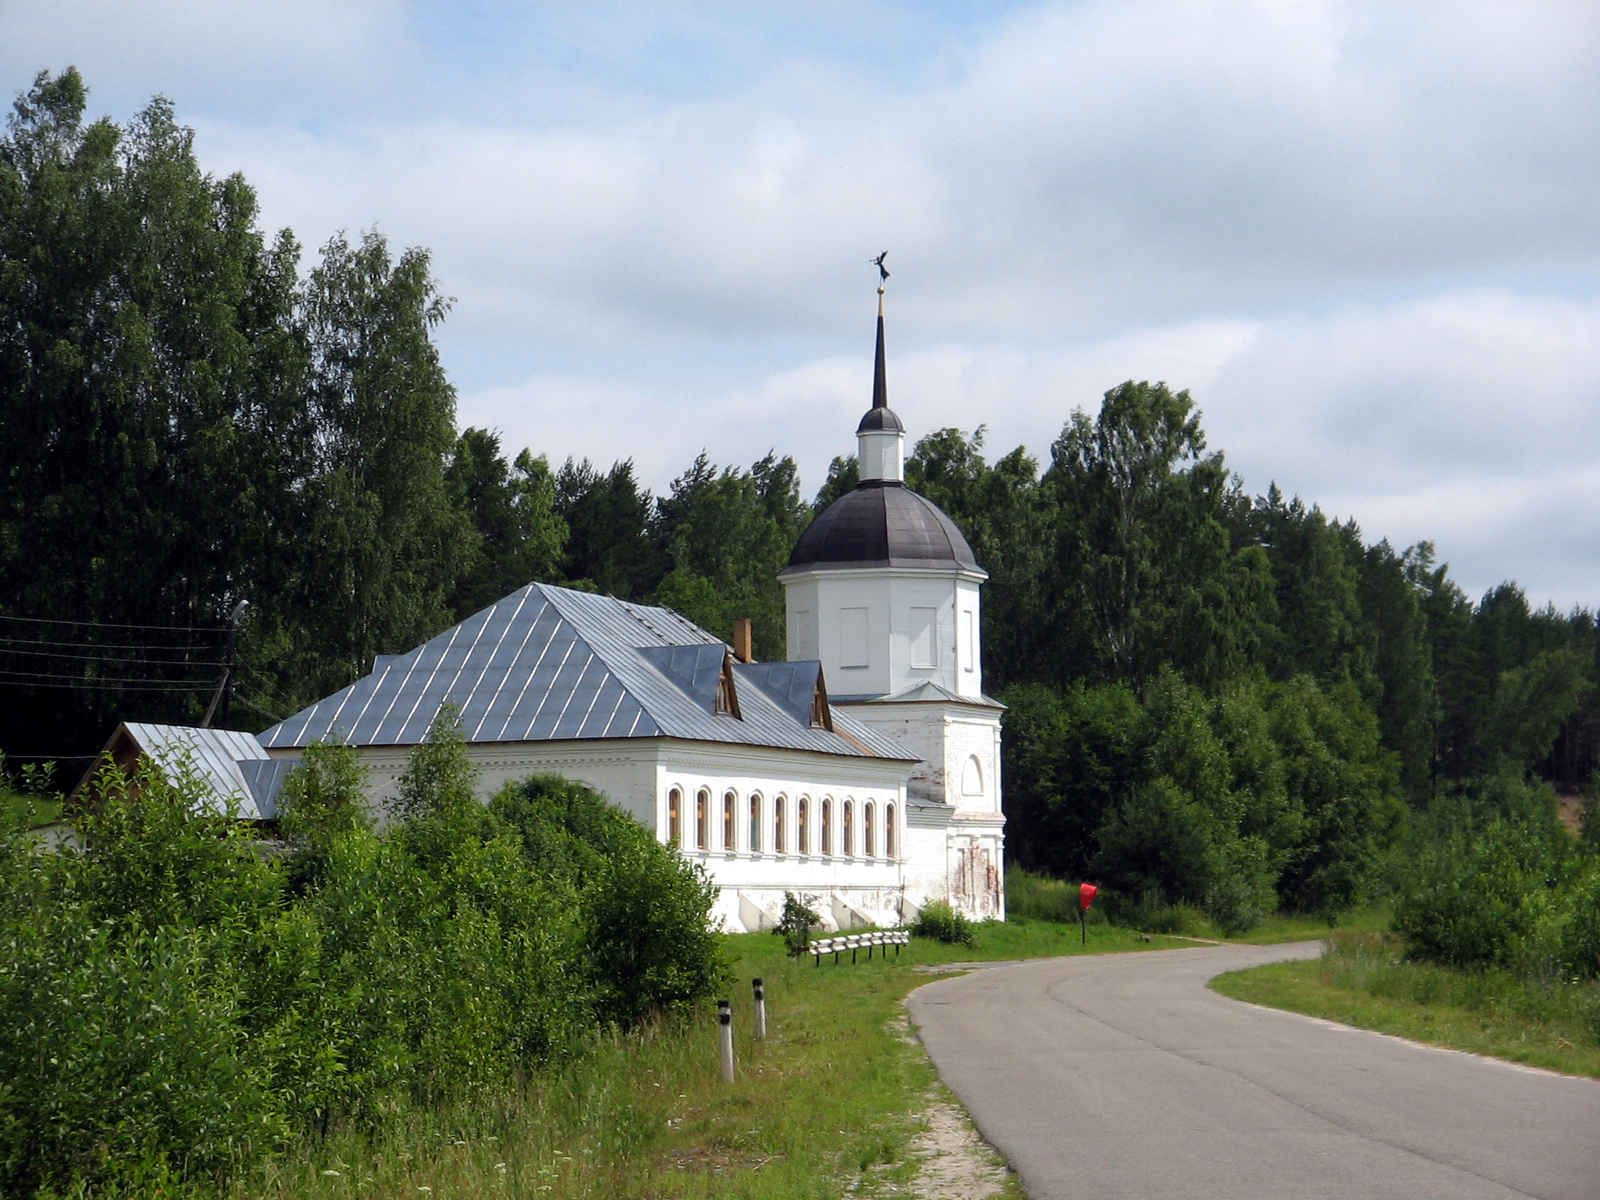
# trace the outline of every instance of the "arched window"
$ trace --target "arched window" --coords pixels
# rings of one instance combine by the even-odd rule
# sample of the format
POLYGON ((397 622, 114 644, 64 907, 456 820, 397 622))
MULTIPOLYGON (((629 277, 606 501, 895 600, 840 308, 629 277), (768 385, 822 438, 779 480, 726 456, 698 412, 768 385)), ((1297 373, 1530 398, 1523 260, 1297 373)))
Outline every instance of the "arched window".
POLYGON ((708 789, 702 789, 697 792, 695 811, 695 848, 703 849, 708 848, 711 795, 708 789))
POLYGON ((833 851, 832 838, 832 799, 824 798, 821 803, 821 839, 820 850, 823 855, 831 855, 833 851))
POLYGON ((863 853, 865 857, 871 858, 875 856, 874 804, 869 801, 864 804, 863 817, 864 815, 863 826, 864 840, 863 853))
POLYGON ((723 808, 723 849, 727 851, 734 851, 736 847, 736 813, 737 797, 734 791, 730 790, 725 793, 723 808))
POLYGON ((885 857, 893 859, 896 855, 895 806, 889 803, 885 808, 885 857))
POLYGON ((774 799, 773 816, 773 853, 781 854, 785 852, 784 826, 785 822, 785 810, 786 804, 784 796, 780 795, 774 799))
POLYGON ((809 799, 802 796, 797 803, 797 852, 801 855, 807 855, 810 851, 810 843, 808 822, 809 812, 809 799))
POLYGON ((846 799, 843 803, 842 813, 841 848, 841 854, 846 857, 852 856, 854 847, 854 830, 853 826, 854 816, 854 805, 852 800, 846 799))
POLYGON ((963 768, 961 789, 963 796, 982 796, 984 792, 982 768, 977 756, 970 756, 963 768))
POLYGON ((668 843, 675 846, 679 844, 681 837, 681 822, 682 794, 681 789, 674 787, 669 792, 667 805, 668 809, 668 843))
POLYGON ((749 850, 753 853, 759 852, 761 847, 760 831, 761 827, 761 797, 759 793, 752 793, 750 798, 749 821, 749 850))

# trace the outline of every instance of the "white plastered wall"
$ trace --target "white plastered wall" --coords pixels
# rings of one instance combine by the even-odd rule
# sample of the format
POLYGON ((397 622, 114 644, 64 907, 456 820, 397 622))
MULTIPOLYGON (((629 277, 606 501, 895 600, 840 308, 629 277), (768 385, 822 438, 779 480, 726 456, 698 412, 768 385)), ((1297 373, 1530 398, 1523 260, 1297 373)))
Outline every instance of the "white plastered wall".
POLYGON ((842 696, 881 696, 894 694, 923 682, 933 682, 957 694, 977 698, 982 694, 980 573, 904 568, 856 568, 799 572, 785 576, 789 660, 821 660, 830 693, 842 696), (865 665, 861 664, 847 633, 851 613, 866 609, 865 665), (929 636, 923 637, 929 609, 934 616, 929 636))
MULTIPOLYGON (((539 772, 555 772, 595 788, 657 833, 659 840, 669 841, 669 799, 674 788, 680 792, 679 848, 686 858, 704 868, 721 891, 712 918, 733 931, 772 927, 788 890, 810 898, 828 929, 898 922, 906 906, 907 825, 905 781, 913 764, 903 760, 830 755, 728 744, 643 738, 588 741, 470 744, 466 753, 480 772, 479 791, 485 800, 506 784, 539 772), (696 844, 695 803, 702 790, 708 794, 707 845, 696 844), (734 839, 731 848, 724 839, 723 805, 730 791, 734 798, 734 839), (821 804, 831 805, 831 853, 821 853, 821 804), (808 802, 808 847, 801 853, 798 820, 800 799, 808 802), (842 841, 844 804, 851 804, 853 844, 847 853, 842 841), (776 849, 773 825, 781 797, 784 825, 783 850, 776 849), (752 796, 759 800, 759 837, 752 849, 750 822, 752 796), (867 805, 872 809, 873 854, 866 854, 867 805), (895 843, 890 855, 887 825, 892 811, 895 843)), ((370 803, 379 813, 395 795, 411 747, 365 747, 360 751, 368 773, 370 803)), ((299 758, 299 751, 272 751, 275 758, 299 758)))

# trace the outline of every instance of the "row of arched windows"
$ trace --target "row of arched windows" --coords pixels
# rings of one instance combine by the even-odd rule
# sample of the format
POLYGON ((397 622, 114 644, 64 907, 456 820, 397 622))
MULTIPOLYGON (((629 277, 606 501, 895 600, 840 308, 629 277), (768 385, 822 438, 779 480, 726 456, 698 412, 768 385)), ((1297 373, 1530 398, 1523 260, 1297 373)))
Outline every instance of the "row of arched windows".
MULTIPOLYGON (((860 824, 857 828, 857 804, 851 797, 836 803, 831 796, 817 801, 804 795, 793 802, 793 827, 789 823, 789 799, 781 793, 771 800, 770 811, 759 791, 748 796, 747 821, 740 827, 738 794, 730 788, 717 806, 710 788, 700 788, 695 794, 692 811, 686 811, 683 788, 673 787, 668 792, 668 841, 692 849, 783 853, 879 857, 878 806, 870 799, 859 806, 860 824), (770 846, 763 846, 763 834, 770 832, 770 846)), ((896 807, 891 803, 882 806, 882 857, 893 858, 897 853, 896 807)))

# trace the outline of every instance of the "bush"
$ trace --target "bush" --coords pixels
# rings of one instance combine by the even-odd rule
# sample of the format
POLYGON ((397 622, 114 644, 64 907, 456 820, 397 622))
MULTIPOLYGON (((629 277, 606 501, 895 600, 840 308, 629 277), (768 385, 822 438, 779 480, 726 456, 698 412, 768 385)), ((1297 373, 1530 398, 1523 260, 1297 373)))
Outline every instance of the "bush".
POLYGON ((536 775, 521 783, 507 786, 490 804, 490 815, 515 833, 529 862, 546 875, 564 880, 575 894, 579 918, 582 964, 600 1020, 629 1027, 650 1016, 712 995, 726 981, 719 939, 708 923, 717 890, 700 867, 690 864, 638 822, 590 788, 554 775, 536 775))
POLYGON ((976 935, 971 921, 963 914, 953 909, 947 902, 940 900, 930 900, 921 908, 917 920, 911 927, 911 934, 947 944, 962 945, 970 948, 976 946, 976 935))
POLYGON ((210 812, 204 791, 187 778, 175 786, 156 768, 102 774, 72 817, 84 847, 42 854, 9 811, 0 819, 0 1195, 83 1194, 155 1185, 184 1193, 256 1161, 294 1138, 350 1120, 374 1126, 408 1102, 435 1104, 509 1087, 526 1070, 579 1047, 596 1026, 625 1025, 713 993, 725 975, 708 919, 713 893, 703 876, 596 792, 551 776, 505 790, 490 810, 462 803, 475 781, 447 711, 407 770, 403 819, 380 835, 350 803, 353 761, 347 747, 316 747, 286 788, 291 839, 284 854, 265 853, 253 829, 210 812))
POLYGON ((773 932, 783 938, 790 957, 801 957, 810 946, 810 931, 819 924, 821 919, 818 913, 809 907, 805 901, 791 892, 786 891, 784 904, 780 919, 773 932))
POLYGON ((1411 849, 1411 864, 1400 883, 1394 909, 1393 929, 1406 939, 1408 956, 1449 966, 1548 972, 1559 957, 1560 930, 1580 865, 1576 843, 1557 821, 1555 796, 1546 785, 1525 783, 1511 775, 1480 781, 1456 796, 1440 797, 1411 849))

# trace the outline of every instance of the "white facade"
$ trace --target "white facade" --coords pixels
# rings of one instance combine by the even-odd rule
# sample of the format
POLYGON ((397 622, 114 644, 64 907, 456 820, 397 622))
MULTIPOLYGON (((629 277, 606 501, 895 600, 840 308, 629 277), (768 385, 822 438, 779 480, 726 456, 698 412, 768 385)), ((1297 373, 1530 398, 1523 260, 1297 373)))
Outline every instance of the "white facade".
MULTIPOLYGON (((907 896, 906 762, 873 758, 845 758, 758 747, 654 738, 468 745, 467 754, 479 772, 479 789, 485 801, 505 785, 545 771, 593 786, 705 869, 723 890, 713 916, 733 930, 770 928, 777 922, 786 890, 811 897, 828 929, 897 924, 914 915, 920 896, 907 896)), ((396 796, 410 748, 362 746, 372 806, 381 813, 396 796)), ((273 758, 295 760, 300 750, 273 750, 273 758)))
POLYGON ((876 566, 852 569, 828 568, 785 575, 788 657, 792 660, 821 660, 831 694, 842 697, 891 696, 923 683, 934 683, 960 697, 982 698, 980 583, 987 577, 977 572, 876 566))

